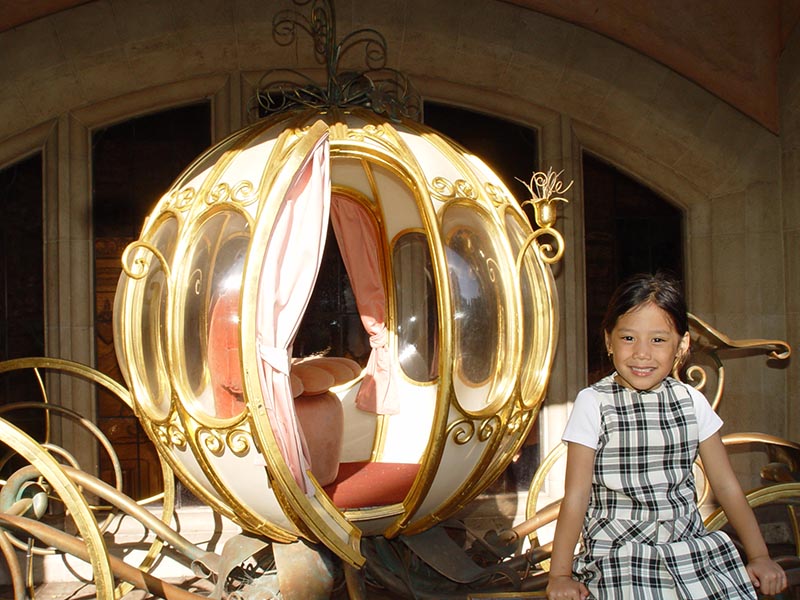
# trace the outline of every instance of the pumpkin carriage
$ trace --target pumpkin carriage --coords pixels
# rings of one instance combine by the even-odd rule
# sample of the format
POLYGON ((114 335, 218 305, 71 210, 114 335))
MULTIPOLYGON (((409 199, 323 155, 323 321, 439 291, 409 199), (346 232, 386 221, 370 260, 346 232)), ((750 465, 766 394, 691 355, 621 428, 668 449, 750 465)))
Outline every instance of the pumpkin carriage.
MULTIPOLYGON (((136 241, 126 251, 115 301, 114 339, 127 388, 88 367, 57 359, 27 359, 0 364, 0 373, 28 369, 79 376, 111 391, 135 413, 162 460, 164 491, 155 512, 122 494, 119 480, 110 485, 68 465, 48 441, 36 442, 4 418, 0 422, 3 440, 28 463, 5 482, 0 496, 0 542, 18 598, 24 598, 26 585, 15 551, 28 538, 91 563, 98 598, 120 597, 133 586, 167 598, 324 598, 336 593, 362 599, 380 590, 390 597, 536 597, 546 585, 548 546, 538 542, 537 530, 557 516, 557 503, 543 508, 535 502, 559 451, 546 458, 532 483, 526 522, 513 529, 473 538, 453 517, 490 486, 513 460, 532 427, 545 396, 557 335, 557 299, 551 268, 565 248, 555 225, 556 207, 565 189, 553 172, 534 174, 530 186, 535 224, 497 175, 480 159, 436 131, 386 108, 384 90, 362 75, 347 79, 337 93, 368 100, 369 109, 326 97, 325 106, 284 108, 217 143, 187 168, 156 204, 136 241), (198 499, 242 529, 217 553, 188 542, 171 524, 176 511, 173 473, 198 499), (106 540, 114 511, 131 515, 153 534, 141 562, 134 566, 109 552, 106 540), (179 555, 214 588, 200 595, 156 578, 150 572, 165 547, 179 555), (314 292, 342 264, 348 309, 334 319, 318 317, 326 300, 314 292), (69 523, 60 530, 40 522, 58 499, 69 523), (337 345, 331 330, 352 343, 337 345), (90 506, 87 494, 102 501, 90 506)), ((769 447, 769 476, 781 482, 757 501, 789 502, 796 496, 797 444, 754 434, 734 439, 769 447)), ((696 320, 694 331, 705 334, 710 357, 721 348, 740 346, 789 356, 788 345, 766 340, 735 342, 696 320)), ((37 409, 75 419, 103 440, 92 425, 66 409, 44 402, 37 409)), ((303 106, 311 94, 308 90, 295 96, 303 106)))

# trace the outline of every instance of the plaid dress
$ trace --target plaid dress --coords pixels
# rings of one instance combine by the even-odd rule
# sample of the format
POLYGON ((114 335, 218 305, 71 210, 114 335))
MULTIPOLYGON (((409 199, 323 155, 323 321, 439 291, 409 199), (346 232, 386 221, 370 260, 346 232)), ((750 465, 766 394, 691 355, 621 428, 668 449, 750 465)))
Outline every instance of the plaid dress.
POLYGON ((736 549, 725 532, 706 532, 696 506, 695 485, 692 469, 698 450, 698 428, 692 398, 683 384, 669 377, 656 391, 636 392, 617 384, 610 375, 592 387, 598 398, 601 418, 600 437, 596 454, 591 495, 582 533, 583 547, 573 566, 575 576, 589 588, 592 598, 597 600, 692 599, 755 599, 756 595, 736 549))

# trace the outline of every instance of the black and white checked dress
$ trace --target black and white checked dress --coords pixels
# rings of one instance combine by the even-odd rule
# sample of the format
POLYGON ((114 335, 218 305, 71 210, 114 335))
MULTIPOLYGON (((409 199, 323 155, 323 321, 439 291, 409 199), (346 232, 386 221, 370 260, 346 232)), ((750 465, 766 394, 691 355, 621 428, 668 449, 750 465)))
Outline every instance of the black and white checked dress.
POLYGON ((725 532, 706 532, 696 505, 695 484, 692 469, 698 450, 698 430, 692 398, 682 383, 669 378, 655 391, 635 392, 617 384, 610 375, 591 387, 598 395, 601 421, 599 442, 595 460, 591 497, 582 532, 583 548, 574 563, 574 576, 586 584, 595 600, 691 599, 755 599, 756 595, 736 549, 725 532))

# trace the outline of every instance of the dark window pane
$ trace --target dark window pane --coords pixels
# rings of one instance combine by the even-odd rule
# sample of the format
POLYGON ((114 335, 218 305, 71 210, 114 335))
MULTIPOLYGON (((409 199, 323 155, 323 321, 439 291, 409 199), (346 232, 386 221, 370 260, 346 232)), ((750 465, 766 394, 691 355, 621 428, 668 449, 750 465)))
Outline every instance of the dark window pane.
MULTIPOLYGON (((0 361, 11 359, 43 355, 45 350, 44 335, 43 241, 42 158, 40 153, 32 157, 0 170, 0 361)), ((0 375, 0 405, 23 401, 41 401, 42 397, 34 372, 29 369, 21 371, 14 371, 0 375)), ((3 414, 14 424, 38 440, 44 440, 44 422, 41 411, 21 410, 3 414)), ((14 460, 4 464, 0 477, 5 478, 22 464, 14 460)), ((7 448, 1 447, 0 454, 5 456, 7 448)))
POLYGON ((590 154, 583 154, 586 286, 588 369, 589 382, 596 381, 609 372, 612 366, 605 353, 601 325, 606 308, 616 286, 628 276, 641 272, 670 271, 679 279, 683 279, 683 214, 679 209, 648 188, 590 154))

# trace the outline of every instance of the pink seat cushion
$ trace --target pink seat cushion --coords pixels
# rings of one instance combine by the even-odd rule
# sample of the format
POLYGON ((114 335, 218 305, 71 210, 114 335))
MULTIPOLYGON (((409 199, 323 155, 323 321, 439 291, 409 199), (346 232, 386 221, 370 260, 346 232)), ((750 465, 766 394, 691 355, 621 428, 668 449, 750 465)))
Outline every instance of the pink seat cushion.
POLYGON ((402 502, 406 496, 417 476, 420 464, 363 462, 340 463, 337 479, 324 489, 334 504, 341 509, 350 509, 389 505, 402 502))

